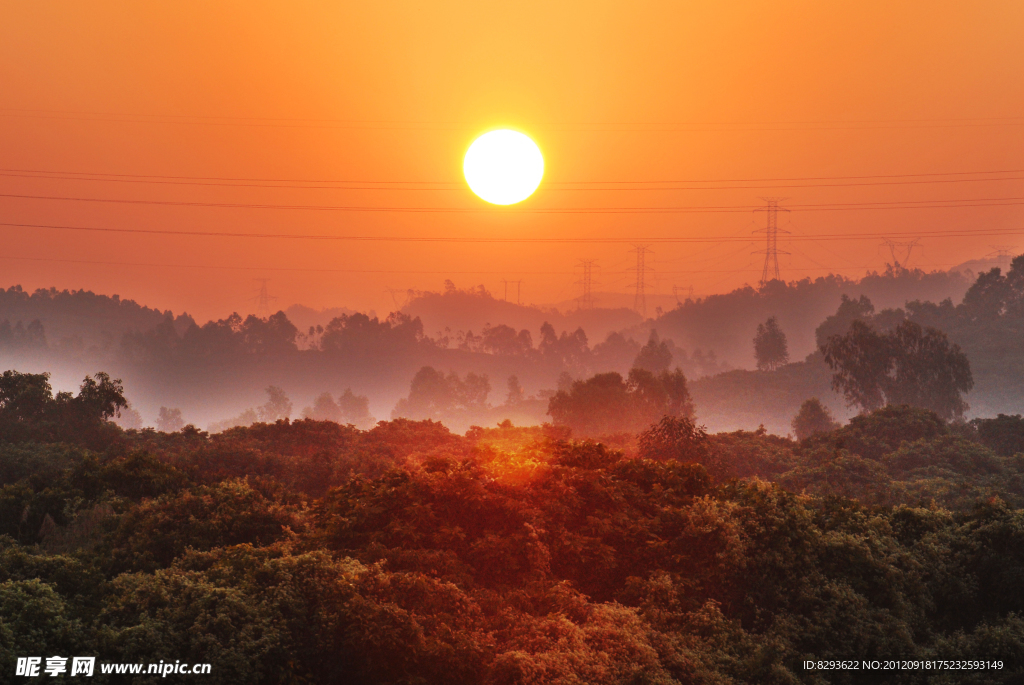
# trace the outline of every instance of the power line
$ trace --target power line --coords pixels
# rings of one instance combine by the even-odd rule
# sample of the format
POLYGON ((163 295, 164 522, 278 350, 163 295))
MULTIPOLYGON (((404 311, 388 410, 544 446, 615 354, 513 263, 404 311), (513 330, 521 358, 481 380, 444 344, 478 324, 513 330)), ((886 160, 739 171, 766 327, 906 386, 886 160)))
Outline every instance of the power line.
MULTIPOLYGON (((509 207, 505 208, 487 207, 417 207, 330 205, 298 205, 156 200, 117 198, 100 198, 0 193, 3 198, 111 204, 237 209, 321 211, 365 213, 422 213, 469 214, 502 212, 524 214, 668 214, 691 213, 724 213, 743 212, 755 209, 747 205, 637 207, 574 207, 552 208, 509 207)), ((1011 206, 1024 204, 1024 197, 1009 197, 914 201, 836 203, 793 205, 792 209, 804 211, 835 211, 901 209, 940 209, 997 206, 1011 206)))
MULTIPOLYGON (((396 274, 419 275, 493 275, 503 273, 496 271, 461 271, 441 270, 433 271, 411 270, 378 270, 299 267, 276 267, 232 265, 218 264, 214 265, 118 261, 104 260, 83 260, 48 257, 25 257, 6 254, 0 254, 0 260, 109 266, 124 266, 146 268, 189 268, 215 270, 242 270, 323 273, 356 274, 396 274)), ((749 273, 755 269, 752 267, 743 269, 706 269, 661 271, 665 274, 740 273, 749 273)), ((574 274, 570 272, 554 271, 519 272, 528 275, 566 276, 574 274)), ((920 264, 917 268, 938 268, 954 266, 953 263, 920 264)), ((875 265, 850 265, 833 271, 864 269, 872 269, 875 265)), ((819 271, 823 268, 831 270, 825 266, 820 268, 790 268, 791 271, 819 271)), ((622 282, 625 278, 619 277, 615 282, 622 282)))
MULTIPOLYGON (((45 178, 56 175, 59 179, 66 177, 85 180, 194 181, 207 181, 264 184, 319 184, 316 188, 326 184, 409 185, 446 185, 462 187, 462 181, 336 179, 318 179, 212 176, 137 174, 10 168, 0 168, 0 174, 36 178, 45 178)), ((1024 169, 993 170, 864 175, 723 178, 705 179, 611 180, 545 181, 545 186, 582 185, 632 185, 707 183, 749 183, 764 182, 768 183, 820 181, 865 181, 873 179, 939 179, 957 176, 988 176, 1012 174, 1024 174, 1024 169)), ((1019 180, 1013 178, 1000 180, 1019 180)))
MULTIPOLYGON (((570 237, 540 238, 426 237, 268 233, 213 231, 186 231, 174 230, 78 226, 58 224, 39 224, 12 222, 0 222, 0 226, 16 228, 26 228, 126 234, 159 235, 182 237, 313 240, 349 242, 379 242, 493 244, 610 244, 633 243, 637 238, 574 238, 570 237)), ((1003 229, 965 229, 931 230, 916 232, 869 232, 829 233, 795 236, 789 240, 808 241, 822 241, 879 239, 903 237, 944 238, 1024 235, 1024 228, 1015 227, 1003 229)), ((701 243, 750 242, 750 235, 709 235, 701 236, 660 238, 655 236, 642 238, 646 243, 701 243)))
POLYGON ((993 251, 985 255, 986 258, 994 258, 998 260, 1007 261, 1011 260, 1011 252, 1017 249, 1011 245, 988 245, 993 251))
MULTIPOLYGON (((240 179, 234 180, 204 180, 198 177, 193 180, 125 175, 48 172, 0 172, 0 177, 40 180, 68 180, 75 181, 236 188, 366 191, 426 190, 463 191, 466 186, 463 182, 439 181, 297 181, 275 180, 260 181, 240 179)), ((790 188, 830 188, 871 187, 981 182, 989 183, 1024 180, 1024 176, 994 176, 971 178, 916 178, 912 180, 891 180, 803 183, 785 183, 780 180, 766 180, 770 185, 749 185, 757 181, 733 181, 747 185, 648 185, 645 181, 638 184, 621 181, 546 182, 544 192, 671 191, 693 191, 790 188)), ((661 183, 714 183, 715 181, 666 182, 661 183)))
MULTIPOLYGON (((938 128, 1012 126, 1024 125, 1024 117, 980 117, 976 118, 843 120, 751 121, 613 122, 519 122, 524 126, 544 130, 623 131, 642 132, 684 131, 813 130, 863 130, 901 128, 938 128)), ((370 129, 393 130, 444 130, 481 129, 479 122, 459 121, 361 120, 326 118, 248 117, 99 112, 14 108, 0 108, 0 116, 20 118, 59 119, 120 123, 172 124, 253 127, 370 129)))

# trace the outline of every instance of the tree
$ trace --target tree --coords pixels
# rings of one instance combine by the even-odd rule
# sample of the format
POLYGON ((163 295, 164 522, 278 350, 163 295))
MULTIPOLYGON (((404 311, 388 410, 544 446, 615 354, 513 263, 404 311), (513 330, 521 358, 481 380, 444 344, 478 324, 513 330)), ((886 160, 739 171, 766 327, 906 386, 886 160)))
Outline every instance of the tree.
POLYGON ((525 395, 524 391, 516 375, 512 375, 508 377, 507 384, 508 392, 505 404, 510 407, 518 405, 523 402, 525 395))
POLYGON ((168 433, 180 431, 184 425, 180 408, 169 408, 161 406, 159 412, 159 416, 156 422, 157 430, 168 433))
POLYGON ((633 368, 641 369, 656 373, 669 370, 673 359, 673 356, 666 341, 660 340, 656 329, 652 329, 648 341, 637 355, 633 363, 633 368))
POLYGON ((569 426, 577 434, 591 436, 638 431, 666 416, 693 416, 693 407, 685 377, 680 370, 655 374, 642 369, 633 369, 626 380, 616 372, 598 374, 586 380, 574 381, 568 390, 559 390, 549 401, 548 414, 552 416, 555 424, 569 426))
POLYGON ((303 418, 321 421, 328 421, 341 422, 341 411, 329 392, 325 392, 315 398, 313 406, 304 408, 302 414, 303 418))
POLYGON ((337 404, 339 408, 341 416, 341 422, 355 425, 362 428, 367 429, 371 428, 375 422, 374 417, 370 414, 368 397, 355 395, 350 388, 346 388, 343 394, 338 397, 337 404))
POLYGON ((280 419, 288 419, 291 413, 293 406, 286 394, 281 388, 274 386, 269 386, 265 389, 268 396, 268 401, 257 409, 257 414, 261 422, 272 423, 280 419))
POLYGON ((945 333, 932 328, 924 329, 916 323, 906 321, 888 335, 892 339, 895 352, 892 381, 888 384, 887 397, 889 404, 906 404, 932 410, 946 420, 962 417, 969 405, 960 396, 972 389, 974 384, 969 361, 958 345, 950 344, 945 333))
POLYGON ((864 321, 868 319, 874 314, 875 308, 870 299, 862 294, 859 299, 855 300, 844 294, 841 297, 841 302, 836 313, 826 318, 818 327, 815 332, 817 346, 822 348, 832 335, 841 334, 848 330, 852 322, 856 320, 864 321))
POLYGON ((840 426, 834 419, 829 409, 816 398, 812 398, 803 402, 797 414, 792 421, 792 426, 797 439, 804 440, 813 435, 834 430, 840 426))
POLYGON ((494 327, 486 326, 482 332, 480 345, 483 350, 492 354, 506 356, 522 356, 533 350, 532 335, 528 330, 523 329, 518 333, 512 328, 506 325, 499 325, 494 327))
POLYGON ((453 371, 446 376, 432 367, 424 366, 416 374, 412 380, 408 398, 400 399, 392 413, 393 418, 403 417, 408 418, 438 419, 454 413, 479 411, 487 408, 487 398, 491 389, 488 376, 484 374, 467 373, 464 380, 453 371))
POLYGON ((1001 456, 1011 456, 1015 454, 1024 452, 1024 419, 1019 415, 1007 415, 999 413, 995 419, 976 418, 970 422, 976 431, 981 442, 1001 456))
POLYGON ((0 378, 0 419, 4 424, 29 423, 43 420, 53 400, 51 387, 49 383, 49 374, 26 374, 8 369, 0 378))
POLYGON ((756 360, 758 369, 764 371, 774 371, 788 362, 789 358, 787 340, 785 335, 779 326, 776 317, 772 316, 763 324, 759 324, 753 341, 756 360))
POLYGON ((709 438, 704 426, 698 426, 689 417, 665 416, 659 422, 640 434, 638 442, 640 455, 644 458, 661 461, 676 460, 686 463, 691 462, 703 463, 707 461, 710 449, 709 438))
POLYGON ((87 376, 80 387, 79 395, 72 401, 76 406, 77 412, 87 418, 94 418, 109 419, 119 416, 121 410, 127 408, 128 403, 123 394, 123 387, 119 379, 111 379, 107 373, 99 372, 94 378, 87 376))
POLYGON ((49 381, 49 374, 26 374, 11 370, 4 372, 0 378, 0 436, 11 443, 29 439, 86 443, 100 439, 107 420, 119 415, 120 411, 128 406, 120 379, 110 379, 108 374, 101 372, 94 377, 86 376, 76 397, 69 392, 61 392, 54 396, 49 381))
POLYGON ((910 321, 904 321, 888 334, 877 333, 862 321, 854 321, 846 335, 832 335, 822 350, 826 362, 834 371, 832 386, 837 392, 842 392, 851 406, 859 406, 865 411, 872 411, 886 404, 905 404, 931 410, 944 419, 960 418, 968 406, 961 396, 973 387, 973 379, 967 357, 956 344, 951 344, 944 332, 931 328, 924 328, 910 321))
POLYGON ((144 426, 144 422, 140 413, 134 408, 129 406, 121 411, 116 423, 123 429, 132 429, 141 430, 144 426))

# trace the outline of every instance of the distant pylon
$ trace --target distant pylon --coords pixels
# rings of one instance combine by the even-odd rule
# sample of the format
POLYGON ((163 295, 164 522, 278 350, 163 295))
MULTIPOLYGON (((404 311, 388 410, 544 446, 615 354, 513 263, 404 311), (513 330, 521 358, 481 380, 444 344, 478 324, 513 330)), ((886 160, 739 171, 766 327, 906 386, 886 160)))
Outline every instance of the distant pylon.
POLYGON ((581 259, 579 262, 583 269, 583 274, 581 280, 576 282, 582 286, 582 294, 577 303, 579 309, 593 309, 594 305, 594 299, 592 293, 592 270, 596 260, 591 260, 581 259))
POLYGON ((920 238, 909 241, 901 242, 886 239, 881 245, 889 248, 891 256, 893 260, 893 267, 900 267, 907 268, 913 249, 918 246, 920 238), (900 255, 902 252, 902 261, 900 261, 900 255))
POLYGON ((397 311, 401 311, 411 300, 414 297, 415 291, 411 288, 403 290, 388 287, 384 289, 391 295, 397 311), (399 300, 399 296, 401 296, 401 303, 399 300))
POLYGON ((508 302, 508 288, 509 284, 516 284, 516 303, 520 305, 521 280, 511 280, 503 279, 504 289, 504 300, 508 302))
POLYGON ((259 318, 268 318, 271 314, 270 302, 278 298, 269 294, 267 285, 270 279, 266 278, 260 279, 255 279, 260 285, 258 293, 254 299, 256 306, 256 316, 259 318))
POLYGON ((766 228, 753 231, 766 233, 766 249, 753 254, 765 254, 765 260, 759 285, 763 286, 771 280, 781 280, 778 258, 779 254, 790 254, 784 251, 780 252, 777 246, 777 237, 779 232, 786 233, 790 232, 778 228, 777 216, 779 211, 790 211, 779 207, 778 202, 783 198, 764 198, 767 205, 754 211, 765 211, 767 218, 766 228))
POLYGON ((635 287, 634 309, 645 319, 647 318, 646 293, 646 273, 652 269, 646 265, 646 255, 649 253, 653 254, 648 245, 638 245, 637 243, 632 251, 636 253, 636 267, 629 269, 635 271, 636 278, 635 287))
POLYGON ((994 251, 985 255, 985 257, 990 257, 994 258, 998 261, 1010 261, 1011 257, 1011 252, 1015 250, 1015 246, 1003 245, 988 245, 994 251))
POLYGON ((682 303, 679 297, 679 293, 685 291, 687 294, 687 299, 693 299, 694 287, 691 285, 687 287, 683 287, 675 285, 673 285, 672 290, 678 304, 682 303))

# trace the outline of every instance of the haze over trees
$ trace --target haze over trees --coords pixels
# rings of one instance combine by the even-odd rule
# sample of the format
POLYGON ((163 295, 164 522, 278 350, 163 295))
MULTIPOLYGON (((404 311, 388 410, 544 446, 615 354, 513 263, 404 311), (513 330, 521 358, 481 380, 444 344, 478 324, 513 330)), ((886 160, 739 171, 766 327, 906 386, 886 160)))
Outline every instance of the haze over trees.
POLYGON ((370 429, 376 421, 369 411, 369 401, 367 397, 355 395, 350 388, 346 388, 343 394, 339 395, 336 402, 329 392, 325 392, 315 398, 313 406, 304 408, 301 417, 321 421, 331 421, 343 424, 351 424, 364 429, 370 429))
POLYGON ((829 369, 819 354, 802 357, 818 340, 845 333, 855 318, 886 335, 905 319, 943 331, 968 355, 975 384, 969 401, 976 413, 1017 413, 1024 388, 1024 356, 1017 353, 1015 331, 1024 332, 1014 304, 1018 279, 1004 274, 980 276, 961 305, 913 300, 921 293, 968 289, 964 275, 922 272, 898 268, 856 281, 836 277, 770 285, 685 301, 655 322, 624 324, 620 330, 601 336, 587 328, 562 326, 576 319, 502 301, 480 288, 414 296, 408 304, 430 301, 433 315, 443 315, 445 303, 491 313, 528 311, 541 322, 531 329, 516 321, 486 318, 472 328, 449 327, 428 335, 424 322, 406 312, 382 318, 348 311, 304 333, 282 312, 264 319, 235 315, 199 326, 186 317, 149 310, 129 301, 83 293, 40 291, 31 295, 12 288, 0 297, 0 320, 11 321, 11 342, 0 350, 12 363, 23 359, 30 369, 52 367, 56 386, 68 389, 93 368, 108 368, 129 387, 143 423, 153 423, 160 407, 179 408, 190 422, 213 428, 251 423, 267 386, 280 387, 299 407, 311 408, 325 391, 350 388, 356 397, 367 397, 369 415, 389 416, 401 399, 409 400, 410 382, 423 367, 491 378, 492 391, 479 410, 440 417, 458 430, 511 417, 518 424, 548 421, 547 404, 563 373, 574 381, 613 371, 625 378, 634 365, 655 370, 666 365, 683 370, 708 426, 718 429, 764 425, 783 434, 806 397, 817 397, 839 418, 849 414, 831 387, 829 369), (738 369, 729 372, 729 358, 750 369, 756 363, 749 342, 770 312, 785 335, 791 363, 772 362, 772 377, 738 369), (506 382, 515 375, 524 401, 509 403, 506 382), (881 304, 900 302, 904 307, 876 310, 868 292, 879 294, 881 304), (809 318, 828 301, 837 309, 809 318), (57 321, 73 309, 78 312, 74 321, 57 321))
POLYGON ((798 440, 805 440, 816 434, 834 431, 842 426, 835 421, 829 409, 817 398, 810 398, 802 404, 799 411, 793 420, 792 425, 794 434, 798 440))
POLYGON ((459 413, 470 413, 485 409, 491 388, 488 377, 471 373, 462 378, 453 371, 446 375, 428 366, 420 369, 412 380, 408 397, 399 401, 393 413, 393 418, 404 417, 418 419, 439 419, 447 415, 459 413))
POLYGON ((633 364, 633 368, 645 370, 655 374, 669 370, 673 359, 673 355, 667 343, 660 340, 656 329, 652 329, 647 343, 640 350, 633 364))
POLYGON ((846 335, 830 337, 823 348, 824 360, 834 371, 833 388, 842 393, 850 404, 858 406, 864 411, 872 411, 886 404, 906 404, 932 410, 945 419, 962 417, 968 406, 961 396, 974 386, 969 361, 958 345, 950 344, 945 334, 933 328, 924 329, 913 321, 904 321, 889 333, 878 333, 862 321, 855 319, 846 335))
POLYGON ((778 325, 777 317, 772 316, 764 324, 759 324, 753 341, 754 351, 758 369, 764 371, 774 371, 789 362, 789 355, 786 335, 778 325))
POLYGON ((828 316, 836 311, 843 295, 856 299, 863 295, 882 308, 897 308, 913 301, 959 301, 971 285, 972 276, 958 272, 924 272, 920 270, 888 267, 883 273, 870 272, 861 279, 850 279, 835 275, 789 282, 773 281, 760 288, 747 287, 686 301, 653 322, 663 337, 688 350, 714 350, 719 360, 734 368, 750 368, 755 362, 749 342, 757 327, 769 315, 776 316, 780 327, 787 332, 790 356, 799 360, 818 349, 813 330, 828 316))
MULTIPOLYGON (((1011 656, 1024 652, 1024 597, 1018 577, 1024 562, 1024 419, 1013 415, 953 425, 925 409, 890 405, 797 442, 759 430, 711 434, 679 409, 629 435, 621 451, 600 442, 570 440, 556 427, 477 427, 461 437, 434 421, 392 420, 365 431, 331 421, 281 419, 209 434, 188 426, 174 433, 120 429, 108 420, 128 404, 117 382, 100 373, 83 382, 77 395, 54 396, 45 375, 11 372, 0 376, 0 669, 10 669, 23 654, 100 654, 100 661, 211 663, 210 683, 266 682, 466 684, 523 683, 790 683, 805 680, 807 659, 907 659, 914 660, 1003 658, 1005 667, 966 675, 1020 677, 1021 667, 1011 656), (54 420, 79 417, 91 430, 53 433, 54 420)), ((874 673, 848 682, 876 682, 874 673)))
POLYGON ((684 374, 678 369, 672 372, 666 370, 656 374, 644 369, 634 368, 626 379, 616 372, 598 374, 588 379, 574 381, 567 390, 560 390, 549 400, 548 409, 554 424, 570 427, 575 435, 594 436, 638 431, 644 427, 659 420, 662 416, 693 417, 694 410, 684 374))

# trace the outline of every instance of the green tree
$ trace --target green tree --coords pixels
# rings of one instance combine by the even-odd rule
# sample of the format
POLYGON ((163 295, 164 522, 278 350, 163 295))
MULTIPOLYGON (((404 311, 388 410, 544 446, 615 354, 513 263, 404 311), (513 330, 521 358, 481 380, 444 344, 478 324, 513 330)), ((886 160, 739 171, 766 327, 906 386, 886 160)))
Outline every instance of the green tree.
POLYGON ((753 341, 756 360, 758 369, 764 371, 773 371, 789 362, 788 346, 786 336, 779 326, 777 319, 773 315, 763 324, 759 324, 753 341))
POLYGON ((1024 419, 1019 415, 1009 415, 999 414, 995 419, 976 418, 970 422, 977 432, 981 442, 1001 456, 1009 456, 1019 453, 1024 453, 1024 419))
POLYGON ((0 668, 7 678, 13 678, 17 658, 27 656, 49 656, 55 654, 77 654, 86 647, 86 633, 80 621, 70 617, 65 601, 52 586, 37 579, 0 582, 0 668))
POLYGON ((689 417, 665 416, 659 422, 639 435, 639 454, 644 458, 660 461, 675 460, 686 463, 693 462, 704 463, 708 457, 710 445, 705 427, 696 425, 689 417))
POLYGON ((119 415, 128 405, 123 393, 123 387, 119 379, 111 379, 108 374, 101 372, 92 377, 86 376, 76 397, 66 391, 53 396, 48 374, 27 374, 6 370, 0 378, 0 438, 13 443, 24 440, 64 441, 97 445, 103 442, 107 420, 119 415))

